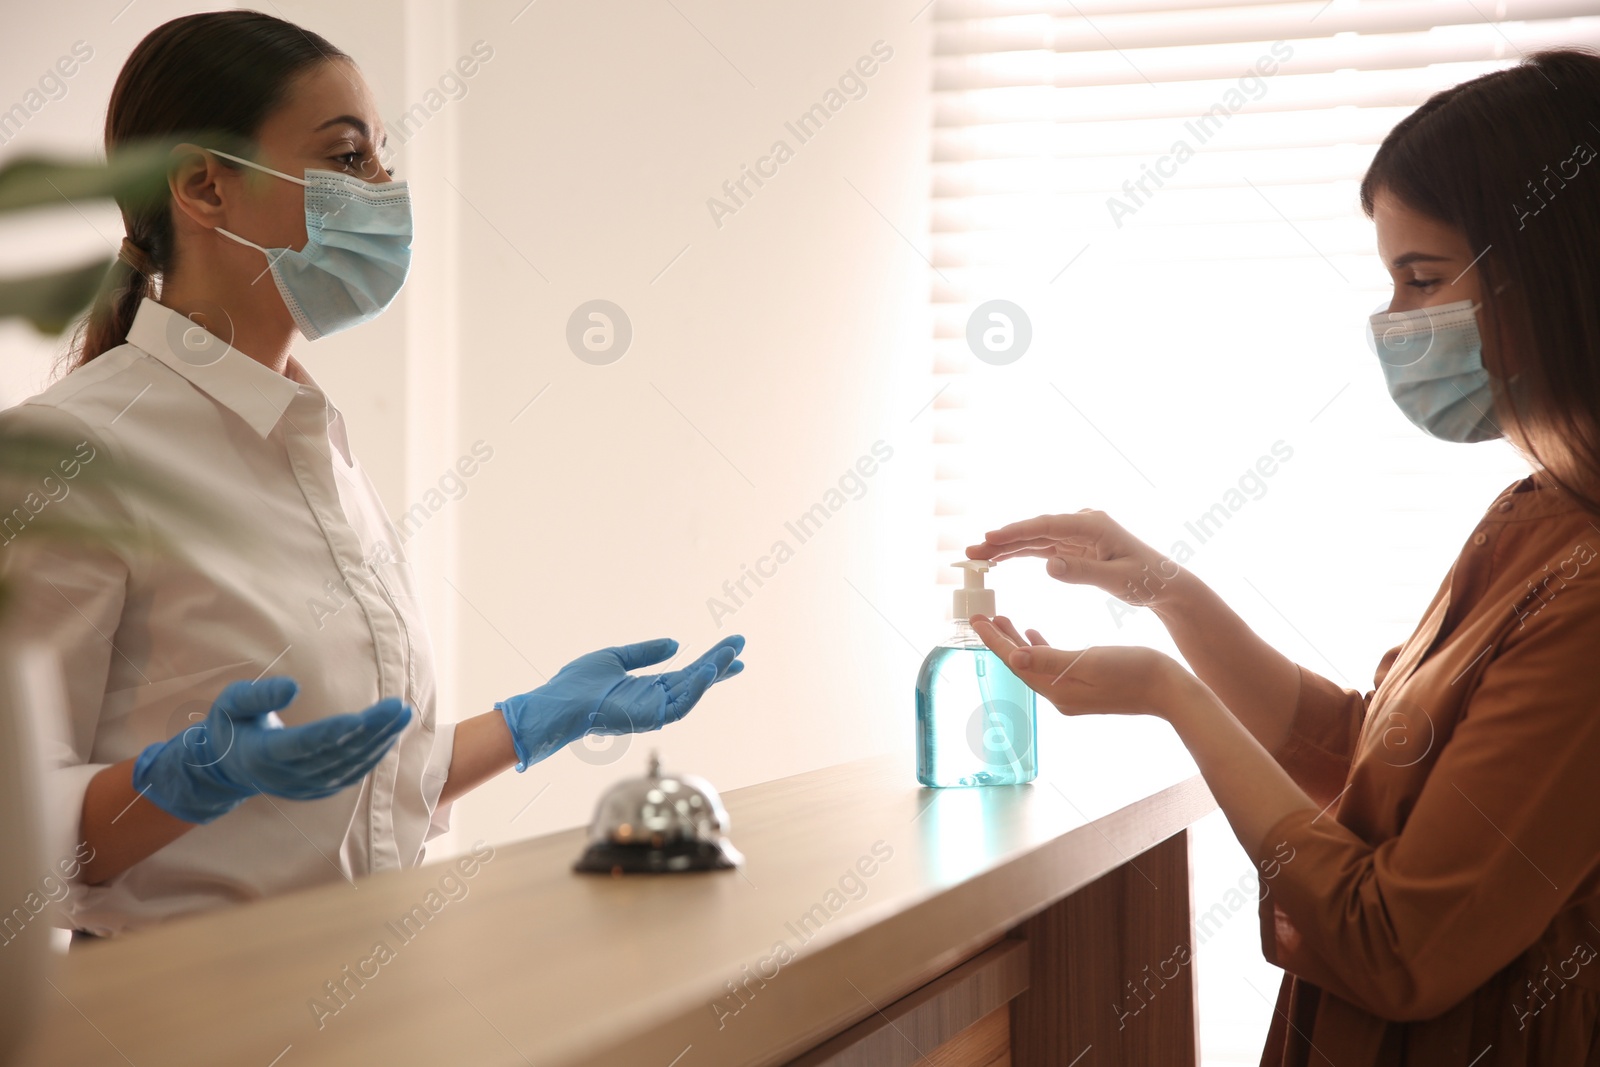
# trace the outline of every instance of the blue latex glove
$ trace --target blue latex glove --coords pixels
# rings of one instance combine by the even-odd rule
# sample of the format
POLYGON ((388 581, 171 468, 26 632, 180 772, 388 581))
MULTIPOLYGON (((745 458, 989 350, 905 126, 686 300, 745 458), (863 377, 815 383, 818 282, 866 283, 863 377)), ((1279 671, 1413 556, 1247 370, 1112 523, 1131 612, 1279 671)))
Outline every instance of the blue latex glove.
POLYGON ((278 676, 254 682, 233 682, 222 691, 204 720, 171 739, 147 746, 135 760, 132 785, 165 812, 192 823, 206 823, 224 814, 249 797, 261 793, 298 800, 326 797, 362 779, 381 759, 411 718, 411 709, 397 698, 384 699, 361 713, 339 715, 288 728, 272 713, 290 704, 299 690, 293 678, 278 676))
POLYGON ((519 772, 588 734, 614 735, 652 731, 684 717, 712 684, 741 672, 743 663, 737 659, 746 642, 740 634, 720 641, 688 667, 662 674, 634 676, 627 672, 672 658, 679 646, 675 639, 663 638, 590 652, 565 665, 549 682, 530 692, 498 702, 493 706, 504 715, 513 738, 519 772))

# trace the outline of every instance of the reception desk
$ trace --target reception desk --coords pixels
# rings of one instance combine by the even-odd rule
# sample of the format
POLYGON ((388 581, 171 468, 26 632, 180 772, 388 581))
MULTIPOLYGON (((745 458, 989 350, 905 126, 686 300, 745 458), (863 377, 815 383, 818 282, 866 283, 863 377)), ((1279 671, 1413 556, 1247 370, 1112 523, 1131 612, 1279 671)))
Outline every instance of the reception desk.
POLYGON ((291 1067, 430 1064, 490 1067, 766 1065, 1195 1065, 1196 1057, 1187 828, 1216 807, 1201 778, 1140 772, 1136 759, 1113 760, 1098 783, 1044 778, 1028 786, 936 791, 918 788, 903 758, 873 757, 725 793, 734 843, 747 857, 741 870, 665 876, 579 876, 569 870, 585 841, 579 829, 472 851, 456 860, 290 894, 72 950, 57 969, 27 1064, 291 1067))

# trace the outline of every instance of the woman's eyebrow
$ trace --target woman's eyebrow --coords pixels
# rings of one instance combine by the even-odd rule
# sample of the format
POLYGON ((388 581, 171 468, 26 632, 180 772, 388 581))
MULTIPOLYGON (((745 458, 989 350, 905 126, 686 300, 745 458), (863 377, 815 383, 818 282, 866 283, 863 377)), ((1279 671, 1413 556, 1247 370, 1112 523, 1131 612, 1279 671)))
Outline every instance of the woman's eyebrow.
POLYGON ((337 125, 348 125, 354 127, 363 137, 370 138, 371 132, 366 122, 356 116, 345 114, 328 120, 315 128, 314 132, 319 132, 337 125))
POLYGON ((1408 252, 1394 259, 1391 265, 1396 269, 1400 269, 1414 262, 1449 262, 1449 257, 1435 255, 1419 252, 1408 252))
MULTIPOLYGON (((313 132, 320 132, 331 127, 339 125, 350 125, 364 138, 371 140, 371 130, 365 121, 353 115, 346 114, 338 116, 319 125, 313 132)), ((379 144, 380 149, 386 147, 388 138, 386 132, 379 144)))

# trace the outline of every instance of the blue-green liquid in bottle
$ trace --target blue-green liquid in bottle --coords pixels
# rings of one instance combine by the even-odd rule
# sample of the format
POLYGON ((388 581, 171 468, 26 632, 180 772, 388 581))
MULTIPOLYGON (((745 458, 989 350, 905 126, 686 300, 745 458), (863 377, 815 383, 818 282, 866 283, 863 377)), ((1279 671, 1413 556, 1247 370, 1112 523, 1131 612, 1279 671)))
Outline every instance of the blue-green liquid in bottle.
POLYGON ((968 624, 960 622, 955 635, 928 654, 919 673, 916 688, 917 779, 923 786, 933 787, 1022 784, 1036 778, 1036 695, 980 640, 968 624))

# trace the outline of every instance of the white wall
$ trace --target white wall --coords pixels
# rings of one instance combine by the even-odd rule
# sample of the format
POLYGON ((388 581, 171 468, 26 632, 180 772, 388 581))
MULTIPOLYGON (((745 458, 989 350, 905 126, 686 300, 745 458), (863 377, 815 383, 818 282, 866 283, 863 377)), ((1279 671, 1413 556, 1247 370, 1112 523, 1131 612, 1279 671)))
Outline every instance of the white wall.
POLYGON ((927 420, 910 421, 927 399, 926 264, 895 230, 926 250, 928 41, 913 6, 838 0, 800 5, 608 3, 536 3, 511 23, 521 3, 463 3, 461 41, 485 40, 496 52, 459 105, 462 290, 461 442, 488 441, 495 452, 460 506, 461 714, 471 714, 593 648, 664 634, 681 639, 680 664, 727 632, 748 636, 747 674, 713 693, 682 724, 580 757, 571 751, 491 784, 460 807, 461 833, 494 840, 587 821, 597 792, 620 775, 641 771, 654 744, 668 766, 705 775, 722 790, 898 746, 911 773, 912 687, 921 652, 938 623, 913 613, 931 549, 915 521, 928 515, 927 420), (627 354, 607 367, 583 363, 564 344, 566 319, 580 303, 600 297, 621 305, 635 328, 627 354), (881 438, 894 456, 804 545, 784 530, 881 438), (784 128, 881 40, 894 54, 805 145, 784 128), (718 228, 705 202, 782 138, 795 155, 718 228), (705 603, 783 537, 796 553, 719 628, 705 603), (919 644, 910 649, 873 604, 919 644))
MULTIPOLYGON (((395 517, 422 500, 459 456, 481 439, 494 455, 405 545, 422 579, 441 670, 441 717, 464 718, 538 684, 573 656, 610 644, 669 634, 685 644, 677 664, 730 631, 748 635, 747 672, 670 730, 578 754, 567 750, 520 775, 508 774, 457 804, 455 834, 431 859, 480 836, 494 842, 584 823, 605 786, 642 769, 653 744, 670 767, 706 775, 722 790, 896 747, 911 761, 912 684, 921 653, 943 624, 926 607, 929 419, 926 350, 927 30, 914 5, 834 1, 805 5, 465 2, 285 3, 266 8, 317 31, 356 57, 390 121, 395 162, 415 190, 418 236, 412 277, 395 310, 369 325, 298 352, 346 413, 357 451, 395 517), (582 362, 565 345, 566 320, 578 303, 599 297, 623 306, 635 329, 630 349, 607 367, 582 362), (894 456, 804 545, 785 530, 881 439, 894 456), (893 53, 808 143, 785 129, 879 41, 893 53), (718 227, 705 203, 779 138, 794 157, 718 227), (718 627, 706 603, 783 538, 795 555, 718 627), (493 53, 468 80, 440 82, 477 42, 493 53), (415 103, 426 121, 397 126, 415 103)), ((0 39, 0 95, 7 106, 78 39, 95 55, 1 152, 96 153, 113 78, 139 37, 169 17, 215 5, 143 1, 89 18, 63 8, 30 8, 25 31, 0 39)), ((112 252, 123 231, 114 207, 82 205, 44 213, 0 242, 0 274, 112 252)), ((14 324, 0 327, 0 403, 13 403, 45 385, 55 345, 14 324)))

